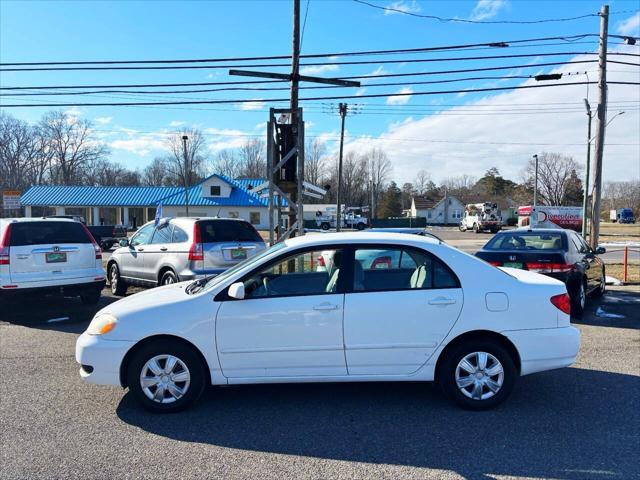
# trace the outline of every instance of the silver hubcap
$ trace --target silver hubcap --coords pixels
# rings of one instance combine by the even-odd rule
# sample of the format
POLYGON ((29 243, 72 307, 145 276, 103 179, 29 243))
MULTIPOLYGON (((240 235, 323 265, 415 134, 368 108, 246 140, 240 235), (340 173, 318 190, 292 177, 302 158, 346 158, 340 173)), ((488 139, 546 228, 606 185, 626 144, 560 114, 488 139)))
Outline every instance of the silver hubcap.
POLYGON ((173 355, 163 354, 154 357, 147 361, 143 367, 140 376, 140 384, 145 395, 154 402, 166 404, 175 402, 185 395, 188 390, 190 383, 190 373, 185 363, 173 355))
POLYGON ((164 283, 166 285, 175 283, 174 282, 174 278, 172 276, 168 275, 169 276, 165 276, 164 283))
POLYGON ((504 379, 504 371, 502 365, 496 357, 486 352, 474 352, 465 356, 458 364, 455 373, 456 384, 461 392, 467 397, 476 400, 485 400, 490 398, 497 394, 503 385, 504 379))
POLYGON ((110 281, 112 290, 115 290, 117 286, 118 277, 117 273, 116 268, 112 268, 111 271, 110 281))

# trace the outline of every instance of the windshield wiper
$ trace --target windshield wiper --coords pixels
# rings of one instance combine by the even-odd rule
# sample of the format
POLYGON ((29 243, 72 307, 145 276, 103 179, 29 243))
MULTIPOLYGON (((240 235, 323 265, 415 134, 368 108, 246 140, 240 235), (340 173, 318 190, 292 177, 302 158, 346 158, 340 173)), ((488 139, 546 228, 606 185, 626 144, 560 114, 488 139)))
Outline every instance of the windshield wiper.
POLYGON ((209 276, 202 278, 196 280, 189 284, 185 289, 185 293, 190 294, 195 293, 204 287, 210 280, 216 276, 217 275, 209 275, 209 276))

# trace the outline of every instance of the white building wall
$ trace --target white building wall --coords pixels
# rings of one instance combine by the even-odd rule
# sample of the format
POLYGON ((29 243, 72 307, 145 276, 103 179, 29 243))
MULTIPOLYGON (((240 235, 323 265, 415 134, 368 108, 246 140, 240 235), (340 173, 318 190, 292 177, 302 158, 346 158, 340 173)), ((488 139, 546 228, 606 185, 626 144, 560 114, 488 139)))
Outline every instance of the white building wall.
MULTIPOLYGON (((264 207, 239 207, 231 206, 227 207, 203 206, 189 206, 189 217, 209 217, 238 218, 245 220, 253 224, 256 229, 263 230, 269 229, 268 208, 264 207), (258 219, 256 214, 259 214, 259 223, 253 223, 258 219)), ((173 206, 163 206, 163 217, 181 217, 186 216, 186 211, 184 206, 177 207, 173 206)))

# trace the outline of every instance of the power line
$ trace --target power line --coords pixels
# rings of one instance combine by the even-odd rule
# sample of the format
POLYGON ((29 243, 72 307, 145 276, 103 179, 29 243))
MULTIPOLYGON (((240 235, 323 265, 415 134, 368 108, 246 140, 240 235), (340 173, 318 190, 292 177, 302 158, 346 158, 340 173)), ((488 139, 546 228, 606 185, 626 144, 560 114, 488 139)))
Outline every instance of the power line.
MULTIPOLYGON (((324 97, 311 97, 299 99, 302 101, 309 101, 328 100, 390 97, 436 95, 459 93, 471 93, 478 92, 499 91, 567 86, 584 85, 596 82, 568 82, 566 83, 517 86, 480 88, 460 90, 447 90, 424 92, 400 93, 367 94, 361 95, 348 95, 324 97)), ((289 98, 283 98, 279 99, 251 99, 233 100, 181 101, 159 102, 132 102, 110 103, 55 103, 33 104, 18 104, 0 105, 4 108, 29 107, 57 107, 80 106, 128 106, 147 105, 151 106, 166 105, 188 105, 211 104, 231 104, 288 102, 289 98)), ((609 82, 609 84, 636 85, 640 85, 640 82, 609 82)))
MULTIPOLYGON (((598 56, 596 52, 577 51, 570 52, 538 52, 534 53, 487 56, 453 57, 418 59, 411 59, 350 61, 314 62, 300 64, 301 68, 308 67, 334 65, 338 66, 383 64, 440 62, 518 58, 585 55, 598 56)), ((289 67, 290 63, 274 63, 270 64, 256 64, 234 65, 227 64, 219 65, 137 66, 111 66, 89 67, 85 66, 63 67, 6 68, 0 68, 0 72, 52 71, 77 71, 132 70, 172 70, 205 69, 247 68, 276 67, 289 67)), ((617 52, 610 52, 609 55, 634 57, 640 57, 640 54, 617 52)))
POLYGON ((598 17, 597 13, 588 14, 572 17, 556 18, 537 20, 525 20, 521 21, 513 20, 476 20, 456 18, 449 18, 432 15, 425 15, 389 6, 385 7, 373 4, 363 0, 353 0, 354 2, 387 12, 392 12, 427 19, 437 20, 444 23, 454 22, 478 24, 533 24, 559 22, 564 22, 582 19, 592 17, 598 17))

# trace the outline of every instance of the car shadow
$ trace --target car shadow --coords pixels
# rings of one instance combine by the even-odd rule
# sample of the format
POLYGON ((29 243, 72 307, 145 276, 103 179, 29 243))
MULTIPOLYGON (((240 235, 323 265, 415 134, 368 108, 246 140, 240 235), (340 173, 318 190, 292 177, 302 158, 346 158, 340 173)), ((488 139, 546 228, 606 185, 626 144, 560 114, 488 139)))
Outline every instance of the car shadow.
POLYGON ((78 297, 44 296, 30 296, 23 295, 2 300, 0 319, 5 322, 30 328, 58 331, 77 334, 83 332, 97 311, 118 300, 118 298, 102 295, 97 305, 84 305, 78 297))
POLYGON ((582 319, 572 318, 572 322, 577 324, 621 328, 640 329, 640 292, 616 290, 609 290, 600 298, 590 298, 587 304, 582 319))
POLYGON ((245 450, 349 461, 442 469, 453 471, 468 479, 492 479, 499 475, 568 479, 632 478, 637 474, 638 424, 637 394, 640 389, 640 378, 635 376, 572 368, 522 378, 508 401, 495 410, 471 413, 448 404, 433 385, 418 383, 376 383, 262 385, 210 388, 198 404, 185 412, 161 416, 141 410, 127 392, 116 410, 119 418, 128 424, 167 438, 245 450))

